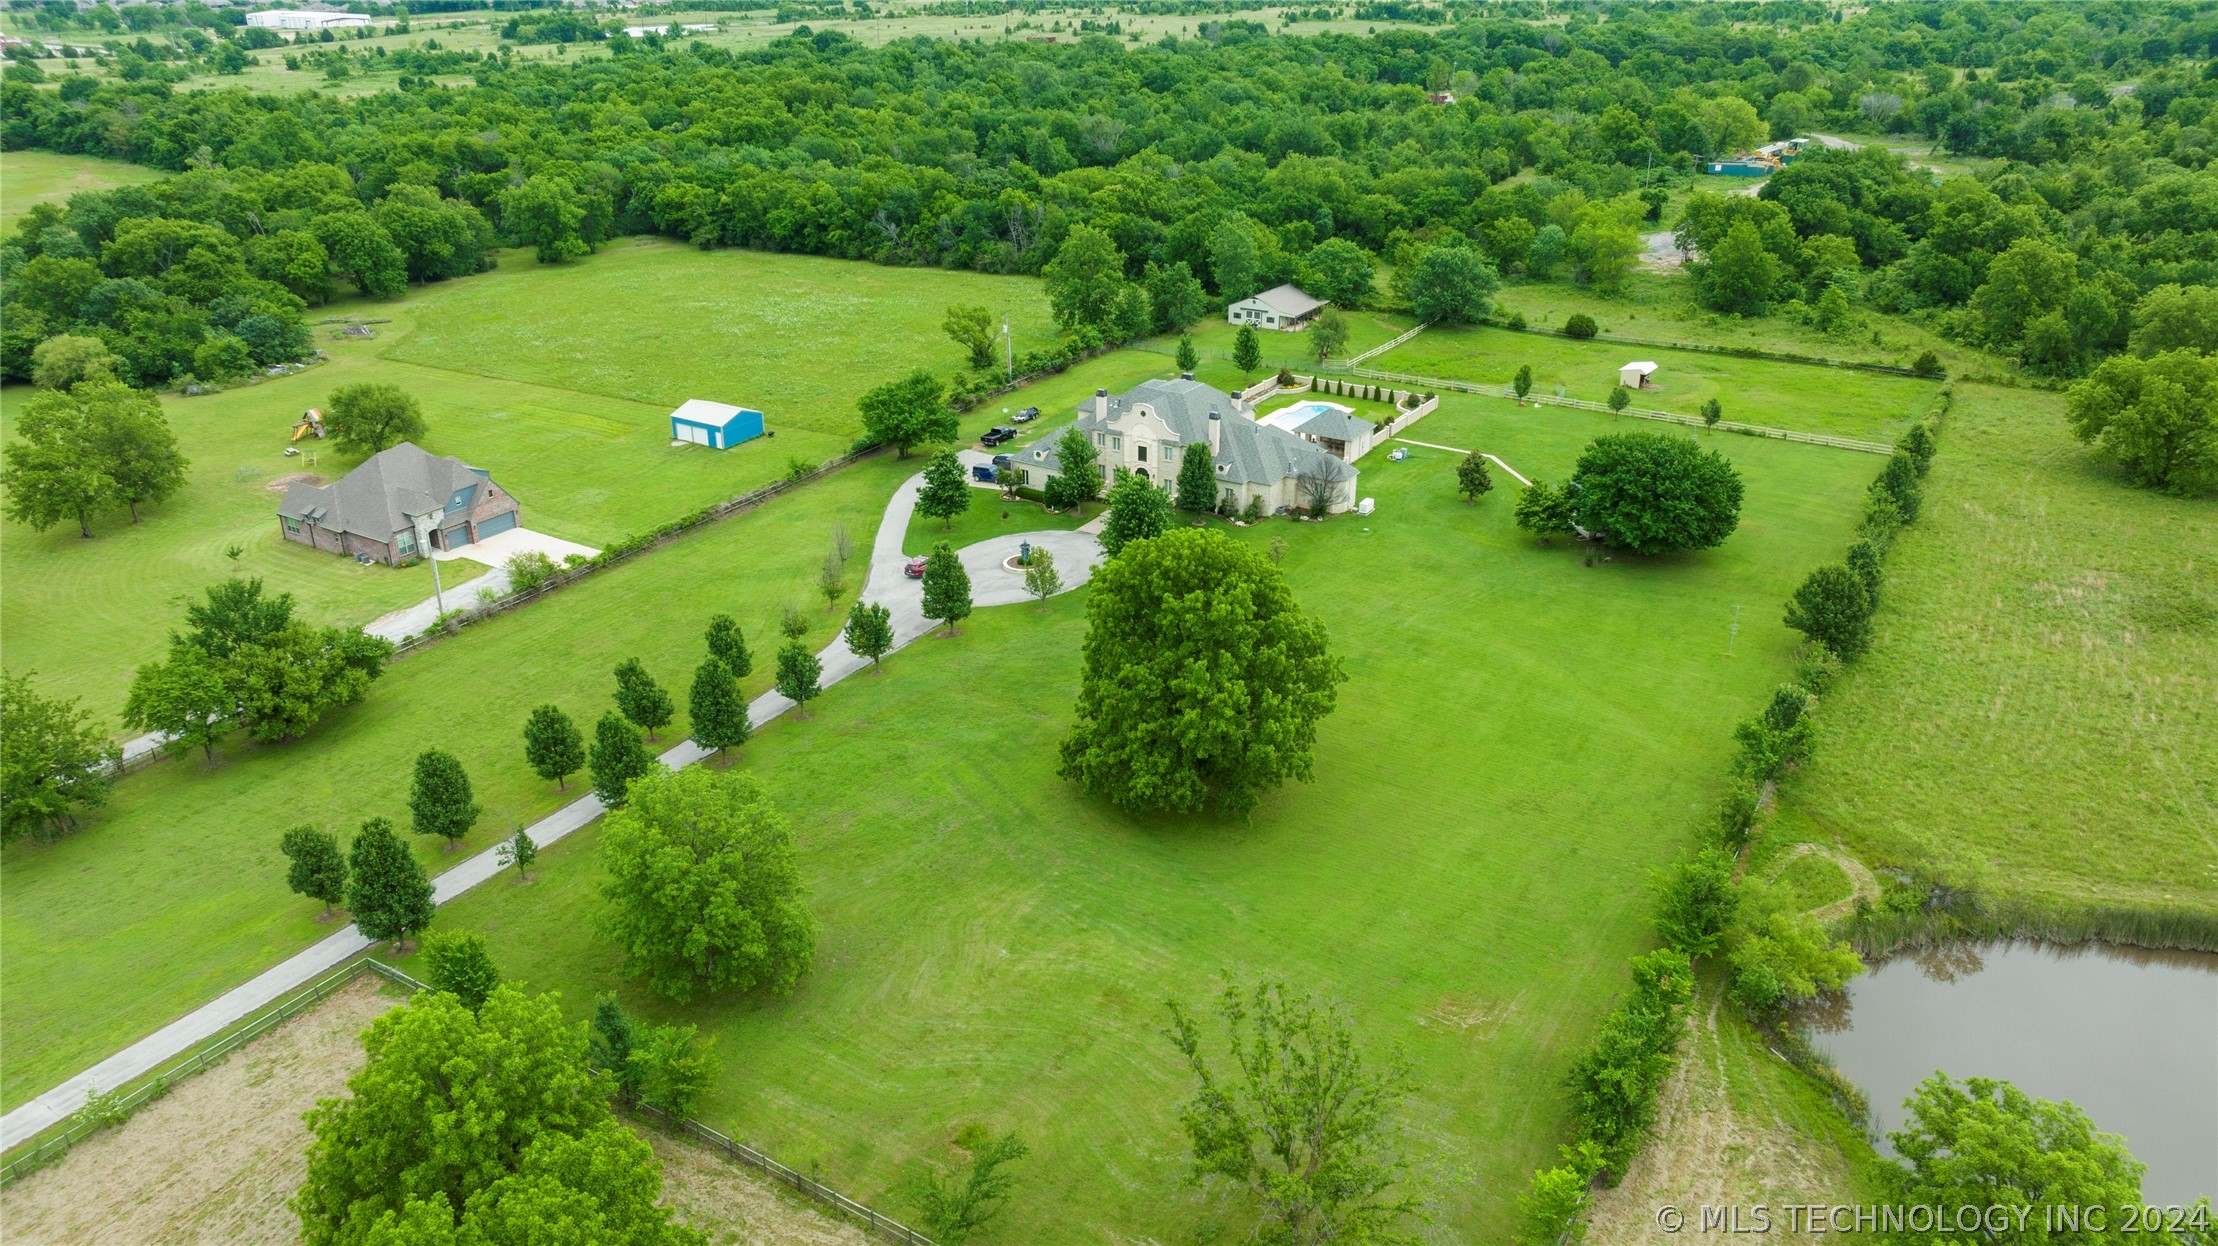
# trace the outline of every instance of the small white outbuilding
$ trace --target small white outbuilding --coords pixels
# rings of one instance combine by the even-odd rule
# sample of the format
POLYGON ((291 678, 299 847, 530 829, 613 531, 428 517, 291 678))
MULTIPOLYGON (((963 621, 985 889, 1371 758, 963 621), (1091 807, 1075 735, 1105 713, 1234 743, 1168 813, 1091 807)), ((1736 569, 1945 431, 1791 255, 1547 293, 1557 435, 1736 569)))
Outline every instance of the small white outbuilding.
POLYGON ((1659 366, 1653 361, 1637 361, 1624 364, 1620 369, 1620 384, 1629 388, 1638 389, 1648 387, 1650 376, 1659 366))

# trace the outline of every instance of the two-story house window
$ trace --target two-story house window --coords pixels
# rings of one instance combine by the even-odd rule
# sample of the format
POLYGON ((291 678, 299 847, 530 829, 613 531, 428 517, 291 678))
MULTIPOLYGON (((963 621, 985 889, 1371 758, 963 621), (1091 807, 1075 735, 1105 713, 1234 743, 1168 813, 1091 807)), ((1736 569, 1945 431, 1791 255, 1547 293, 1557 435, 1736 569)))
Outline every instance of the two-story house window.
POLYGON ((1110 439, 1110 450, 1117 451, 1121 452, 1121 437, 1113 436, 1110 439))
POLYGON ((1144 443, 1136 443, 1135 449, 1137 461, 1144 463, 1148 460, 1148 446, 1144 443))

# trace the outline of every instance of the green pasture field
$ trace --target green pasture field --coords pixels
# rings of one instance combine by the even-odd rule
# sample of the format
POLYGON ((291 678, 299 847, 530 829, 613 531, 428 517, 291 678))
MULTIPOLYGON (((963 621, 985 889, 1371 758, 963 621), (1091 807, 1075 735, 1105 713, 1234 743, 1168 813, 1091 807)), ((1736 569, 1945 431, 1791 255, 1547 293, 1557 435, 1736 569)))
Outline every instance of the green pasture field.
MULTIPOLYGON (((164 407, 192 468, 187 488, 131 526, 122 512, 97 519, 90 542, 65 523, 40 534, 10 522, 0 543, 0 625, 10 671, 37 670, 43 690, 82 698, 112 725, 135 667, 159 657, 182 600, 230 574, 262 576, 272 589, 296 593, 306 616, 351 625, 430 596, 429 572, 368 568, 282 540, 270 484, 295 471, 335 479, 359 463, 330 441, 301 440, 318 461, 284 457, 293 422, 344 384, 374 380, 399 385, 421 401, 432 430, 424 448, 484 467, 521 501, 524 526, 598 547, 772 482, 796 459, 815 464, 846 452, 861 429, 854 403, 866 389, 921 365, 950 375, 961 353, 937 328, 948 302, 994 302, 1014 310, 1019 351, 1049 335, 1038 281, 737 251, 707 253, 650 239, 622 239, 587 260, 551 268, 511 252, 497 273, 412 290, 404 300, 336 304, 326 315, 369 320, 374 338, 340 338, 335 322, 316 331, 328 364, 208 396, 164 396, 164 407), (667 413, 689 396, 759 407, 775 435, 723 452, 669 443, 667 413)), ((14 385, 0 392, 0 427, 33 391, 14 385)))
POLYGON ((800 429, 846 444, 862 432, 854 401, 868 388, 921 366, 947 376, 962 363, 962 352, 939 329, 949 304, 980 304, 1012 316, 1016 353, 1050 344, 1055 332, 1039 281, 931 268, 901 268, 732 249, 705 252, 680 243, 641 236, 613 241, 599 258, 578 267, 534 265, 527 254, 511 258, 498 281, 458 281, 417 310, 414 331, 385 351, 387 358, 461 374, 515 380, 670 408, 695 396, 760 407, 781 439, 800 429))
MULTIPOLYGON (((1380 510, 1318 526, 1272 522, 1236 532, 1243 541, 1288 540, 1285 570, 1304 603, 1327 620, 1351 677, 1318 742, 1316 782, 1281 790, 1247 823, 1127 817, 1074 793, 1053 774, 1076 683, 1084 594, 973 615, 956 639, 929 638, 758 736, 732 764, 763 777, 792 818, 823 933, 816 967, 791 998, 712 998, 670 1007, 617 978, 613 948, 593 930, 599 874, 591 829, 543 856, 536 882, 485 887, 442 915, 444 927, 483 930, 505 970, 583 1016, 605 990, 646 1016, 703 1025, 725 1068, 700 1114, 866 1201, 890 1202, 899 1171, 971 1120, 1022 1131, 1051 1182, 1026 1188, 996 1240, 1204 1239, 1224 1206, 1182 1185, 1186 1155, 1173 1113, 1191 1087, 1160 1035, 1165 997, 1200 1003, 1225 982, 1272 974, 1345 1001, 1373 1045, 1407 1051, 1423 1085, 1410 1117, 1444 1231, 1456 1240, 1502 1240, 1527 1171, 1551 1155, 1563 1124, 1560 1073, 1624 983, 1624 957, 1648 945, 1646 871, 1683 849, 1724 774, 1731 726, 1787 671, 1796 638, 1778 624, 1744 621, 1738 658, 1724 656, 1733 604, 1776 601, 1843 541, 1873 464, 1862 455, 1721 438, 1750 483, 1741 535, 1703 556, 1585 566, 1579 548, 1538 546, 1513 528, 1509 487, 1470 507, 1453 496, 1455 455, 1423 449, 1403 464, 1367 459, 1363 488, 1380 510)), ((1464 398, 1419 429, 1559 478, 1605 418, 1566 422, 1464 398)))
MULTIPOLYGON (((1365 471, 1380 514, 1318 526, 1261 524, 1241 539, 1287 538, 1294 587, 1330 624, 1353 676, 1318 748, 1319 781, 1278 794, 1245 826, 1128 819, 1075 796, 1051 775, 1073 691, 1083 596, 983 612, 954 640, 929 639, 741 750, 794 817, 826 936, 816 971, 791 1000, 711 999, 683 1011, 624 996, 651 1016, 691 1016, 716 1032, 727 1072, 706 1115, 874 1199, 900 1168, 971 1116, 1022 1127, 1052 1170, 1091 1175, 1019 1209, 1017 1236, 1057 1221, 1132 1230, 1199 1224, 1215 1213, 1185 1189, 1172 1111, 1184 1085, 1156 1032, 1166 994, 1197 1001, 1223 976, 1275 973, 1346 999, 1377 1042, 1410 1048, 1428 1084, 1414 1122, 1439 1174, 1446 1222, 1498 1236, 1526 1169, 1549 1154, 1563 1122, 1556 1078, 1623 982, 1623 957, 1646 944, 1644 873, 1677 851, 1714 797, 1732 722, 1786 671, 1794 639, 1782 626, 1744 625, 1737 660, 1722 655, 1733 603, 1775 601, 1844 539, 1871 465, 1862 455, 1720 438, 1751 481, 1742 532, 1718 552, 1584 567, 1578 549, 1536 546, 1512 527, 1507 488, 1472 507, 1453 498, 1453 455, 1432 451, 1365 471)), ((364 701, 287 747, 227 744, 217 771, 175 761, 124 779, 111 805, 58 845, 8 847, 1 1101, 15 1103, 317 937, 313 905, 284 893, 275 836, 303 819, 344 831, 374 812, 403 817, 408 760, 433 745, 461 756, 486 812, 465 846, 478 849, 565 800, 523 766, 519 728, 531 705, 553 699, 584 723, 608 706, 607 670, 634 654, 682 700, 708 614, 734 611, 762 653, 784 600, 808 601, 834 523, 865 535, 909 464, 884 455, 398 663, 364 701)), ((444 927, 486 927, 509 970, 583 1013, 614 982, 608 948, 591 936, 592 837, 549 851, 533 886, 497 885, 442 918, 444 927)), ((1560 475, 1604 420, 1457 399, 1420 428, 1430 439, 1491 449, 1527 470, 1560 475)), ((825 640, 840 614, 811 611, 825 640)))
POLYGON ((1934 382, 1861 371, 1569 339, 1481 326, 1432 329, 1365 364, 1382 371, 1497 384, 1511 382, 1519 366, 1532 366, 1535 393, 1604 402, 1618 382, 1620 365, 1637 359, 1659 363, 1649 388, 1635 392, 1632 405, 1696 416, 1704 400, 1719 397, 1727 420, 1840 436, 1891 441, 1920 416, 1938 385, 1934 382))
POLYGON ((127 162, 33 150, 11 150, 0 154, 0 233, 12 235, 17 220, 39 203, 65 204, 70 195, 89 190, 104 190, 152 181, 166 175, 161 171, 127 162))
POLYGON ((1859 323, 1854 331, 1827 335, 1782 313, 1746 318, 1709 312, 1695 303, 1693 281, 1682 271, 1664 274, 1635 273, 1619 296, 1606 297, 1587 287, 1561 281, 1535 282, 1519 280, 1506 284, 1496 300, 1498 318, 1521 312, 1534 328, 1560 328, 1572 313, 1584 312, 1594 318, 1603 334, 1670 343, 1763 350, 1820 358, 1907 367, 1924 351, 1932 350, 1951 374, 1977 363, 1984 370, 2007 370, 2009 365, 1945 339, 1918 324, 1858 307, 1859 323))
POLYGON ((1785 784, 1773 836, 1842 843, 1872 865, 1906 866, 1994 896, 2082 912, 2114 907, 2211 915, 2218 906, 2218 589, 2218 503, 2139 490, 2067 433, 2060 394, 1964 384, 1926 482, 1923 515, 1892 549, 1873 646, 1825 706, 1817 758, 1785 784))

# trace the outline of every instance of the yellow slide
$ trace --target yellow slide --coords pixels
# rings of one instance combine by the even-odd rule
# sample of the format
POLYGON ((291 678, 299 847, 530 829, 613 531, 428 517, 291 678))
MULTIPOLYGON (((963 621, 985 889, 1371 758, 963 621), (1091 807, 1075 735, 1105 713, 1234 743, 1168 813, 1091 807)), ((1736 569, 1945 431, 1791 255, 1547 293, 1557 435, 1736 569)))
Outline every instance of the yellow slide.
POLYGON ((296 426, 289 441, 297 442, 312 429, 308 423, 304 422, 296 426))

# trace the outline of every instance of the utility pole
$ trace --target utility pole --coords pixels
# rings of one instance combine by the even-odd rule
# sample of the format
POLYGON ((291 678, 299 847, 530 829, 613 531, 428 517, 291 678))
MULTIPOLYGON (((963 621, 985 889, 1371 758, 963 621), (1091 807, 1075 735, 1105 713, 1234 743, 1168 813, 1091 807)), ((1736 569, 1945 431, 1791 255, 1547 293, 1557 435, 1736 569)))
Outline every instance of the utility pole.
POLYGON ((1006 380, 1012 385, 1014 380, 1013 363, 1013 339, 1011 333, 1009 316, 1005 312, 1004 323, 1005 363, 1007 374, 1006 380))
POLYGON ((443 516, 443 509, 412 517, 417 530, 418 546, 431 566, 434 582, 436 615, 442 616, 446 613, 443 604, 443 591, 437 566, 436 552, 429 537, 443 516))

